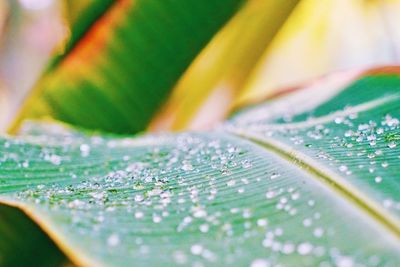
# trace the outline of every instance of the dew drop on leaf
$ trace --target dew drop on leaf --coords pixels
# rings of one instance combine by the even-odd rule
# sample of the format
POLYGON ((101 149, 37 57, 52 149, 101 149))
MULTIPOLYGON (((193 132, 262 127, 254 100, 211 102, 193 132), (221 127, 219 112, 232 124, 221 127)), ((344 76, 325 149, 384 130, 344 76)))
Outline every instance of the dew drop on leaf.
POLYGON ((307 255, 311 252, 313 248, 312 244, 311 244, 307 242, 303 242, 305 243, 300 243, 297 247, 297 252, 301 255, 307 255))
POLYGON ((193 255, 200 255, 203 251, 203 246, 199 244, 195 244, 191 246, 190 250, 193 255))
POLYGON ((389 148, 391 149, 396 147, 398 145, 394 142, 389 142, 388 145, 389 148))
POLYGON ((118 246, 120 242, 120 238, 119 238, 118 234, 112 233, 114 234, 112 234, 108 237, 107 242, 108 246, 113 247, 118 246))
POLYGON ((256 259, 251 262, 250 267, 270 267, 270 265, 269 261, 268 261, 264 259, 256 259))

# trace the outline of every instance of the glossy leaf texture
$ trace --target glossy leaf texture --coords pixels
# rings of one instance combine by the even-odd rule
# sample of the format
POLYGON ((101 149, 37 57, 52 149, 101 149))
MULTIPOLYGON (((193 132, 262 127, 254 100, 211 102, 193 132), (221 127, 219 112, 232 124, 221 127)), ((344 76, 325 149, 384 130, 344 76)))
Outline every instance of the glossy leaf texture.
POLYGON ((232 119, 232 127, 233 131, 247 137, 272 146, 289 157, 304 161, 309 167, 327 175, 327 179, 343 190, 355 201, 370 201, 374 213, 378 212, 398 233, 400 229, 400 199, 398 193, 400 189, 400 178, 398 169, 400 137, 400 108, 400 73, 398 68, 390 68, 372 71, 354 80, 349 81, 347 76, 332 76, 290 95, 273 102, 258 106, 237 114, 232 119))
POLYGON ((0 202, 20 208, 42 227, 69 258, 77 265, 106 266, 122 266, 132 264, 139 266, 207 266, 397 266, 400 259, 400 240, 398 218, 398 199, 395 191, 399 184, 398 163, 399 98, 397 97, 400 80, 399 74, 386 72, 365 74, 346 85, 331 77, 324 81, 325 94, 319 93, 318 84, 269 103, 240 112, 217 131, 123 137, 88 134, 53 124, 28 124, 18 137, 5 137, 1 138, 0 181, 0 202), (286 107, 278 108, 282 103, 289 103, 286 107))
POLYGON ((41 118, 47 116, 79 126, 119 133, 132 133, 144 130, 158 108, 168 95, 170 90, 193 59, 219 29, 241 5, 242 0, 202 1, 189 1, 125 0, 123 1, 94 1, 92 5, 82 11, 82 19, 77 18, 73 24, 70 42, 66 44, 65 54, 57 57, 52 61, 48 70, 39 81, 24 105, 11 130, 15 132, 23 118, 41 118))

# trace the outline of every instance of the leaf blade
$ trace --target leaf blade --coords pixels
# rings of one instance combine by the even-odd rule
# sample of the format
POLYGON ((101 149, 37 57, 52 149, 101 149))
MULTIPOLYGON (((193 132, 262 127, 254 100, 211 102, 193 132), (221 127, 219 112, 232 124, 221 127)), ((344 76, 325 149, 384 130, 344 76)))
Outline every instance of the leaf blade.
POLYGON ((138 265, 174 265, 185 259, 184 263, 202 262, 220 266, 228 264, 248 265, 257 261, 305 266, 314 265, 321 261, 335 262, 346 261, 366 264, 379 254, 379 264, 394 265, 398 260, 398 241, 383 227, 352 204, 341 198, 328 187, 310 176, 309 172, 266 149, 247 141, 222 132, 147 136, 136 138, 124 138, 89 136, 75 131, 57 132, 57 128, 50 126, 51 133, 43 135, 43 129, 35 130, 38 134, 31 133, 17 139, 1 140, 8 143, 7 160, 0 163, 1 175, 0 200, 9 202, 16 201, 47 225, 54 227, 52 231, 64 245, 74 251, 76 263, 81 263, 79 255, 83 254, 91 262, 101 263, 108 266, 119 266, 139 259, 138 265), (16 171, 25 168, 25 178, 21 178, 16 171), (24 168, 20 159, 28 160, 29 166, 24 168), (327 253, 334 247, 340 254, 327 253), (367 241, 374 238, 374 244, 367 241))
POLYGON ((312 104, 298 111, 294 111, 296 106, 303 102, 311 94, 317 94, 321 90, 321 86, 305 88, 296 95, 278 100, 278 105, 284 102, 291 103, 275 115, 271 110, 272 106, 257 107, 233 118, 233 123, 238 126, 239 132, 280 149, 298 159, 307 159, 307 164, 310 168, 326 170, 332 182, 344 184, 343 189, 353 188, 348 193, 357 199, 361 204, 369 203, 367 209, 372 209, 372 215, 378 215, 398 236, 399 230, 399 211, 396 206, 399 201, 397 194, 399 186, 398 177, 396 170, 396 149, 390 145, 392 141, 388 141, 384 132, 388 132, 396 137, 398 125, 396 117, 399 103, 398 94, 399 76, 395 68, 386 73, 382 71, 361 76, 347 86, 327 89, 326 95, 331 95, 328 101, 323 100, 316 104, 312 104), (290 116, 290 122, 284 122, 289 118, 284 116, 290 116), (392 169, 387 167, 393 165, 392 169))
POLYGON ((82 36, 78 31, 74 31, 73 38, 66 50, 67 54, 56 58, 50 71, 46 73, 25 103, 16 121, 10 131, 15 132, 24 118, 37 118, 48 116, 80 126, 118 133, 132 133, 144 130, 153 115, 168 95, 171 88, 195 56, 213 35, 236 10, 241 4, 242 0, 225 0, 214 3, 193 1, 186 2, 166 1, 113 1, 110 7, 82 36), (108 108, 105 113, 101 113, 104 107, 108 108), (79 42, 74 40, 80 37, 79 42), (95 97, 96 101, 91 101, 95 97))

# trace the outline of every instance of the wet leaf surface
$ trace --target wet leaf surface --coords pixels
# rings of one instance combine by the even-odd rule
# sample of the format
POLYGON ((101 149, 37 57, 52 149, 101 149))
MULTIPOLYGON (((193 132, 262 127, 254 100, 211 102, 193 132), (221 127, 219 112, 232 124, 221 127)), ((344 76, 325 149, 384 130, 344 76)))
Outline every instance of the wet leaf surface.
POLYGON ((317 96, 315 91, 303 91, 273 103, 267 103, 239 113, 218 130, 207 132, 195 132, 127 137, 89 134, 54 124, 28 124, 18 137, 3 137, 0 142, 0 201, 20 207, 47 232, 73 262, 84 265, 122 266, 133 263, 140 266, 228 266, 395 266, 400 262, 398 217, 399 203, 397 193, 399 187, 398 160, 399 99, 397 89, 400 82, 397 75, 365 77, 348 87, 325 93, 331 97, 315 101, 305 102, 310 95, 317 96), (291 104, 279 110, 272 108, 285 102, 291 104), (302 107, 293 113, 296 101, 302 107), (373 94, 379 84, 380 94, 373 94))

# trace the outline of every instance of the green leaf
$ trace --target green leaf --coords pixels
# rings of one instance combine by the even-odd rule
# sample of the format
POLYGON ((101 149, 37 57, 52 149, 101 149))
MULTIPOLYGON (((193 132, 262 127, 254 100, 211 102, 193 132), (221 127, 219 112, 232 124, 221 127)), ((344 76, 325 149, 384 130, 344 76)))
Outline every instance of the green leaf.
POLYGON ((49 238, 49 237, 44 234, 43 231, 24 214, 19 210, 8 206, 2 205, 0 208, 0 235, 1 239, 0 244, 0 266, 49 266, 47 267, 61 266, 67 262, 65 257, 49 238))
POLYGON ((276 34, 297 6, 298 0, 277 1, 273 0, 260 1, 256 0, 249 0, 218 33, 196 58, 174 88, 170 97, 150 125, 151 129, 163 130, 204 129, 204 124, 211 125, 225 118, 237 96, 242 93, 245 84, 264 51, 269 49, 270 44, 274 39, 276 34), (212 117, 205 111, 212 109, 212 117))
POLYGON ((369 74, 348 86, 335 86, 340 76, 329 77, 310 87, 272 102, 263 104, 238 113, 220 129, 209 132, 149 135, 131 137, 90 134, 55 124, 27 124, 19 137, 3 137, 0 142, 0 202, 20 208, 42 227, 69 258, 77 265, 106 266, 138 265, 143 266, 207 265, 218 266, 396 266, 400 262, 399 199, 397 194, 399 186, 398 156, 397 136, 400 130, 399 95, 400 78, 398 74, 369 74))
POLYGON ((15 132, 23 118, 41 118, 46 116, 87 128, 105 130, 118 133, 132 133, 144 130, 151 119, 181 75, 198 53, 218 30, 240 6, 242 0, 202 1, 147 0, 127 1, 96 1, 82 13, 82 19, 77 19, 73 26, 71 38, 66 47, 65 54, 56 57, 27 100, 11 130, 15 132))
POLYGON ((49 65, 46 71, 49 72, 59 64, 72 50, 90 30, 93 25, 103 16, 104 16, 107 11, 111 9, 113 4, 115 4, 115 1, 111 0, 95 1, 97 0, 87 0, 77 1, 65 0, 66 17, 70 25, 71 30, 70 35, 65 45, 63 53, 54 56, 49 65))
MULTIPOLYGON (((340 87, 329 87, 327 82, 315 85, 271 103, 256 107, 238 114, 232 119, 235 132, 274 148, 288 157, 303 161, 307 166, 324 175, 331 176, 325 178, 353 197, 354 201, 371 202, 373 213, 380 216, 399 232, 400 206, 399 163, 399 138, 400 98, 399 90, 400 84, 400 78, 398 74, 389 74, 381 73, 364 76, 351 84, 344 90, 340 87), (281 107, 279 113, 287 116, 274 114, 277 106, 281 107), (323 99, 330 95, 329 101, 323 99)), ((338 78, 334 76, 330 78, 334 83, 338 78)))

